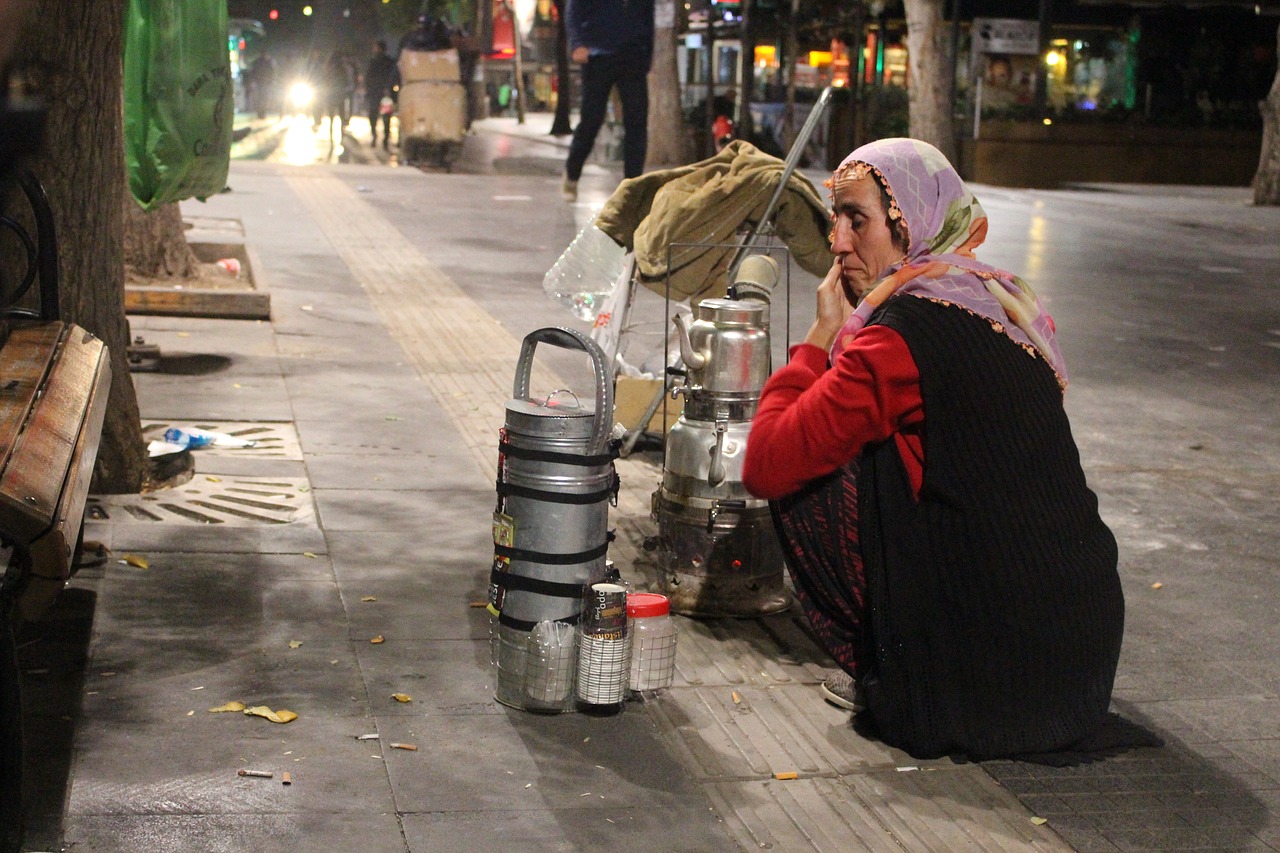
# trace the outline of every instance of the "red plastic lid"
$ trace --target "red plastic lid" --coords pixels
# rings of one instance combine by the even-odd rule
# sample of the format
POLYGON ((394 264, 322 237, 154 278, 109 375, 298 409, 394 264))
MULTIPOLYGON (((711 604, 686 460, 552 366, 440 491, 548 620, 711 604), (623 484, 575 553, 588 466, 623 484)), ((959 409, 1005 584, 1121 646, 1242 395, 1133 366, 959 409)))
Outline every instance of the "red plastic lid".
POLYGON ((656 593, 637 592, 627 594, 627 616, 633 618, 640 618, 667 615, 669 611, 669 599, 664 595, 656 593))

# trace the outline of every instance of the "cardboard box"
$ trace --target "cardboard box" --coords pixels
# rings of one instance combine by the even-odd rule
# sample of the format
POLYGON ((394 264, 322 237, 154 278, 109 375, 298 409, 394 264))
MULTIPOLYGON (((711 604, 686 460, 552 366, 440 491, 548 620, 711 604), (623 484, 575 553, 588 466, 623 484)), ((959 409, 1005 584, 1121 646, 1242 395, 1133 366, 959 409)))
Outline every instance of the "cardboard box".
POLYGON ((466 101, 465 89, 460 82, 421 81, 402 85, 398 106, 401 140, 417 138, 433 142, 461 142, 465 134, 466 101))
POLYGON ((451 49, 436 51, 418 51, 406 50, 401 53, 398 63, 402 84, 423 81, 461 82, 461 72, 457 49, 451 49))
MULTIPOLYGON (((662 388, 662 381, 658 379, 645 379, 623 376, 618 376, 615 385, 615 402, 614 422, 625 426, 628 431, 635 430, 645 411, 662 388)), ((667 421, 667 431, 671 428, 679 417, 683 408, 683 397, 673 400, 668 397, 666 401, 667 421)), ((663 432, 663 411, 661 404, 650 420, 647 430, 653 432, 663 432)))

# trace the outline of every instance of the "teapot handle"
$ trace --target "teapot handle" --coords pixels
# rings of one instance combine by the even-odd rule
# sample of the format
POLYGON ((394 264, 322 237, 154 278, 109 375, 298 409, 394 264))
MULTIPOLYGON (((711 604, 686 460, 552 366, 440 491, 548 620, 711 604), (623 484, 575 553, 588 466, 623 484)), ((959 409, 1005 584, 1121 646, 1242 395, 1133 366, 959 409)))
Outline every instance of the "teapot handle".
POLYGON ((613 425, 614 392, 612 379, 606 368, 606 358, 601 346, 582 332, 565 327, 545 327, 531 332, 524 338, 517 364, 513 388, 513 397, 519 400, 528 400, 531 368, 534 351, 539 342, 563 348, 581 350, 589 356, 592 362, 596 387, 595 416, 590 452, 594 455, 606 453, 613 425))

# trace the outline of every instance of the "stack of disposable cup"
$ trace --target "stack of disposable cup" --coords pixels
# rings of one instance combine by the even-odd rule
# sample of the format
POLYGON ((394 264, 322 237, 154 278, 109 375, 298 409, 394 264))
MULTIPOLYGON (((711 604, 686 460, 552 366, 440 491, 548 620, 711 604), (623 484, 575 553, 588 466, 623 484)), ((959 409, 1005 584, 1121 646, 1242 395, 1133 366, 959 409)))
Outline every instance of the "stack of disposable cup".
POLYGON ((603 712, 620 710, 628 687, 630 645, 627 630, 626 588, 620 584, 598 583, 591 585, 582 616, 578 664, 577 699, 589 710, 593 709, 603 712))

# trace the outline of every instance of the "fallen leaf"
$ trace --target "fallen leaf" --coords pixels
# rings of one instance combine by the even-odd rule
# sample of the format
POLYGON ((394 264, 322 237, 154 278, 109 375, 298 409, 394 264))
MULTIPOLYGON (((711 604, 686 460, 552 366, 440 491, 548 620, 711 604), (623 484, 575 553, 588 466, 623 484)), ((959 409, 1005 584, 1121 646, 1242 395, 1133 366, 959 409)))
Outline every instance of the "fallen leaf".
POLYGON ((240 383, 233 383, 233 387, 238 389, 243 387, 240 383))
POLYGON ((303 552, 303 556, 314 559, 318 559, 317 554, 310 552, 303 552))
POLYGON ((1029 818, 1031 823, 1038 826, 1043 825, 1048 822, 1046 818, 1037 816, 1029 818))
POLYGON ((144 557, 133 554, 122 555, 121 563, 144 569, 149 569, 149 561, 144 557))
POLYGON ((385 642, 385 638, 381 635, 378 635, 372 638, 368 641, 372 644, 380 644, 385 642))
POLYGON ((773 774, 775 779, 784 781, 789 780, 794 780, 798 778, 798 773, 795 771, 780 771, 773 774))
POLYGON ((375 596, 365 596, 361 598, 361 602, 373 602, 377 600, 375 596))
POLYGON ((385 416, 385 420, 390 421, 402 421, 403 419, 402 417, 389 415, 385 416))
POLYGON ((222 482, 221 478, 212 476, 206 476, 206 480, 209 482, 222 482))
POLYGON ((297 714, 284 708, 279 711, 274 711, 267 706, 257 706, 244 709, 243 713, 247 715, 259 716, 276 723, 287 723, 298 718, 297 714))
POLYGON ((209 709, 209 713, 236 712, 244 711, 247 707, 244 703, 237 701, 230 701, 223 705, 209 709))
POLYGON ((412 697, 408 694, 402 693, 393 693, 390 697, 401 703, 407 703, 412 701, 412 697))
POLYGON ((1156 582, 1151 585, 1151 589, 1157 590, 1161 589, 1163 585, 1161 582, 1156 582))
POLYGON ((402 743, 394 742, 389 745, 393 748, 411 751, 417 751, 418 749, 417 745, 409 743, 402 743))
POLYGON ((293 640, 288 643, 290 649, 296 649, 304 645, 302 641, 293 640))
POLYGON ((189 716, 189 717, 194 715, 196 711, 192 710, 187 713, 187 716, 189 716))

